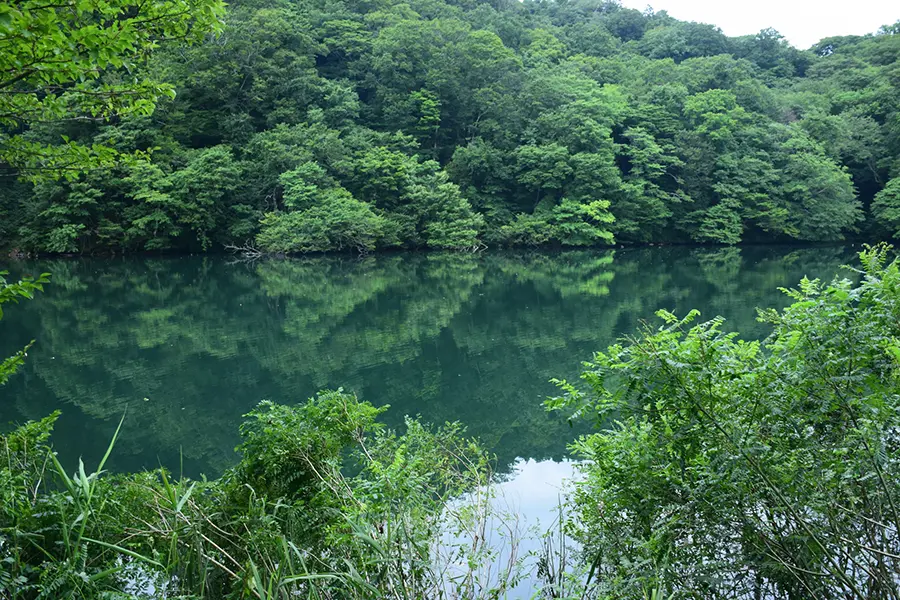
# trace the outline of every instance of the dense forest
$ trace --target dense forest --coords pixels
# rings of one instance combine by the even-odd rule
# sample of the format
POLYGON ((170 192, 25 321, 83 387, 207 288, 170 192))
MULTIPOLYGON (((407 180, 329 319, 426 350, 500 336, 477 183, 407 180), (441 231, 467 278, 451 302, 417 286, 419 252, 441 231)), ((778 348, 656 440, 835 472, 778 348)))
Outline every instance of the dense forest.
MULTIPOLYGON (((224 244, 282 253, 375 248, 476 248, 485 245, 596 245, 649 242, 833 241, 852 236, 891 238, 900 229, 900 22, 871 35, 826 38, 807 51, 794 48, 774 30, 732 39, 712 25, 679 21, 662 12, 631 10, 609 1, 533 2, 457 0, 238 0, 230 4, 222 26, 205 31, 194 46, 166 42, 130 63, 128 75, 135 81, 168 83, 154 106, 92 108, 77 118, 0 119, 0 144, 13 138, 18 147, 107 149, 129 160, 99 161, 93 168, 67 171, 59 161, 17 161, 7 152, 0 196, 0 246, 27 252, 125 252, 151 250, 221 250, 224 244)), ((84 94, 113 89, 124 76, 114 61, 88 82, 84 94)), ((27 89, 28 79, 4 82, 4 102, 27 89)))

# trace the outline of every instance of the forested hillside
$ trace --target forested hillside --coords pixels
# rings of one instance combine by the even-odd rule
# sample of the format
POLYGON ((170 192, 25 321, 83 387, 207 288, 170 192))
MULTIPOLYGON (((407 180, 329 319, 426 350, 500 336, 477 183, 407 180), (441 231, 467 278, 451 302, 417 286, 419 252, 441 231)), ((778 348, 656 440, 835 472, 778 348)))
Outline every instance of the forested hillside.
MULTIPOLYGON (((224 29, 193 48, 164 45, 141 65, 149 79, 170 82, 178 94, 161 102, 151 115, 32 123, 23 137, 48 145, 72 139, 137 154, 135 159, 57 180, 40 172, 6 168, 0 191, 0 246, 38 252, 119 252, 153 250, 220 250, 224 244, 249 245, 272 253, 396 247, 471 248, 485 245, 585 245, 638 242, 831 241, 851 236, 888 237, 900 234, 900 22, 869 36, 826 38, 809 50, 794 49, 772 29, 750 37, 728 38, 712 25, 676 21, 663 12, 640 12, 602 1, 543 2, 503 0, 236 0, 229 5, 224 29)), ((96 85, 114 84, 120 74, 111 69, 96 85)), ((18 91, 14 81, 3 93, 18 91)))

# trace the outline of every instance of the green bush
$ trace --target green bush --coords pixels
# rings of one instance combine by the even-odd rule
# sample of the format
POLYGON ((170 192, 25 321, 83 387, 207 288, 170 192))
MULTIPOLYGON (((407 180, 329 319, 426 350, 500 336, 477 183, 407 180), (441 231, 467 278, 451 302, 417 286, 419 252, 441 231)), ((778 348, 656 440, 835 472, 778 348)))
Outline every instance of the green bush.
POLYGON ((611 203, 599 200, 583 203, 563 198, 557 206, 548 207, 542 202, 533 214, 518 214, 515 220, 501 228, 501 238, 509 245, 539 245, 551 242, 572 246, 611 245, 614 241, 614 237, 607 227, 616 219, 607 211, 611 203))
POLYGON ((829 284, 803 279, 798 290, 784 290, 795 303, 783 311, 760 311, 760 319, 774 327, 766 341, 742 341, 736 333, 726 333, 721 317, 695 326, 696 310, 683 319, 661 310, 662 327, 646 330, 596 356, 582 376, 588 391, 560 381, 567 394, 549 405, 600 419, 602 430, 577 441, 572 448, 583 460, 584 481, 577 486, 571 499, 574 514, 569 524, 593 570, 599 595, 603 597, 638 597, 651 587, 693 598, 891 598, 900 592, 897 578, 900 513, 900 309, 900 262, 888 262, 888 249, 881 247, 861 252, 862 270, 852 272, 861 283, 839 278, 829 284))
POLYGON ((344 189, 336 188, 323 191, 316 204, 304 210, 294 212, 270 213, 263 218, 260 231, 256 239, 259 248, 267 252, 296 253, 320 252, 349 249, 368 251, 374 249, 386 226, 384 217, 376 214, 368 204, 355 199, 344 189))
POLYGON ((384 411, 339 390, 323 393, 293 408, 265 402, 249 414, 241 428, 241 460, 218 481, 173 480, 165 470, 111 476, 103 470, 117 437, 96 469, 89 473, 81 461, 72 476, 58 461, 48 441, 57 413, 0 437, 0 595, 5 598, 126 598, 128 590, 143 587, 165 597, 290 599, 300 596, 314 598, 410 598, 471 597, 486 590, 500 595, 510 582, 504 578, 479 579, 478 572, 492 556, 482 531, 489 514, 490 461, 484 451, 455 423, 434 429, 408 418, 404 435, 389 431, 374 420, 384 411))
MULTIPOLYGON (((50 275, 46 273, 41 274, 38 278, 26 277, 14 283, 8 283, 4 276, 8 276, 8 271, 0 271, 0 319, 4 318, 2 304, 7 303, 16 303, 21 299, 31 299, 36 291, 43 291, 43 285, 49 282, 50 275)), ((0 385, 5 384, 10 376, 23 364, 28 346, 13 356, 0 361, 0 385)))

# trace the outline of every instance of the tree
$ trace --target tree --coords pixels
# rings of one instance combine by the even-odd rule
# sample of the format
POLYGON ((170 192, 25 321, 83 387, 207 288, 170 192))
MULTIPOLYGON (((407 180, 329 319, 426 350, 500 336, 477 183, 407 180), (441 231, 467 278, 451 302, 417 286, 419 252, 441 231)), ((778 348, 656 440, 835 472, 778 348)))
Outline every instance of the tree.
POLYGON ((653 29, 645 33, 644 37, 640 41, 640 46, 651 58, 671 58, 678 62, 695 57, 725 54, 729 49, 728 38, 717 28, 708 24, 678 22, 672 25, 653 29))
POLYGON ((159 166, 145 161, 141 161, 127 168, 127 176, 123 179, 128 189, 128 194, 135 202, 125 210, 128 226, 123 233, 129 244, 135 247, 147 250, 170 249, 184 232, 178 215, 187 214, 188 208, 182 199, 172 194, 172 182, 159 166))
POLYGON ((622 184, 623 198, 616 202, 612 209, 616 217, 615 229, 619 236, 630 239, 644 240, 661 239, 666 221, 673 215, 672 206, 690 200, 679 190, 678 169, 685 165, 674 153, 674 147, 665 141, 660 142, 644 127, 629 127, 621 133, 627 142, 617 146, 617 152, 628 160, 626 175, 622 184))
POLYGON ((552 65, 558 63, 565 55, 565 45, 550 32, 542 29, 536 29, 531 32, 529 43, 523 50, 523 55, 526 66, 533 67, 545 65, 552 65))
POLYGON ((502 227, 500 234, 504 242, 515 245, 537 245, 553 242, 569 246, 610 245, 614 243, 614 235, 609 229, 615 218, 609 211, 610 201, 596 200, 584 203, 564 198, 554 207, 550 201, 542 202, 532 214, 520 213, 513 222, 502 227))
POLYGON ((889 235, 895 238, 900 238, 900 178, 893 178, 883 190, 876 194, 872 207, 872 211, 876 221, 879 225, 889 232, 889 235))
POLYGON ((564 37, 567 44, 574 53, 600 57, 612 55, 616 50, 619 42, 601 23, 588 21, 576 23, 566 28, 564 37))
POLYGON ((603 24, 608 30, 623 41, 639 40, 644 34, 647 24, 647 20, 641 12, 633 9, 627 9, 620 6, 604 15, 603 24))
POLYGON ((561 190, 572 173, 572 169, 569 163, 569 153, 567 148, 556 143, 537 145, 522 145, 516 151, 516 160, 519 172, 518 182, 535 192, 536 202, 539 201, 543 192, 561 190))
POLYGON ((421 221, 418 227, 425 244, 431 248, 454 249, 472 249, 479 245, 478 237, 484 226, 484 220, 482 216, 474 212, 466 199, 462 197, 459 187, 450 181, 445 172, 435 170, 420 177, 410 187, 408 193, 409 208, 421 221))
POLYGON ((28 130, 46 123, 66 121, 102 121, 115 116, 149 115, 160 98, 174 95, 172 86, 130 73, 160 43, 172 40, 194 42, 217 30, 225 5, 219 0, 168 0, 143 4, 132 0, 66 0, 56 3, 25 0, 0 6, 0 91, 0 160, 19 170, 23 176, 34 178, 50 175, 74 177, 88 167, 111 164, 115 154, 110 148, 80 144, 63 137, 63 144, 52 144, 28 134, 28 130))
POLYGON ((396 208, 402 201, 403 192, 407 188, 416 168, 417 161, 404 153, 382 146, 378 146, 366 150, 359 158, 353 161, 353 188, 358 196, 380 207, 390 209, 396 208))
POLYGON ((268 252, 287 253, 324 252, 351 249, 361 252, 372 250, 385 233, 386 226, 384 218, 373 211, 371 206, 354 198, 346 189, 335 187, 321 191, 314 204, 302 210, 282 213, 269 213, 262 219, 260 232, 255 239, 260 248, 268 252))
POLYGON ((754 62, 761 68, 767 70, 780 77, 789 77, 794 75, 798 72, 803 73, 809 61, 809 57, 791 46, 779 32, 771 28, 761 30, 756 36, 745 36, 737 41, 736 54, 754 62))
POLYGON ((810 241, 817 240, 827 241, 843 239, 843 232, 852 229, 862 217, 860 204, 855 197, 852 181, 848 173, 837 166, 803 136, 797 136, 785 142, 783 147, 788 156, 784 169, 783 190, 789 209, 791 222, 797 238, 810 241))

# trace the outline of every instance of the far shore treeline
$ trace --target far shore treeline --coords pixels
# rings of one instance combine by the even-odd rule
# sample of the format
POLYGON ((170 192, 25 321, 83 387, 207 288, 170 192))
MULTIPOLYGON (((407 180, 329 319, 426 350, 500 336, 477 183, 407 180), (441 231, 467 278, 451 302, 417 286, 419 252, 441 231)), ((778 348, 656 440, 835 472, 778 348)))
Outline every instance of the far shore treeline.
MULTIPOLYGON (((741 243, 890 238, 900 230, 900 24, 887 24, 872 35, 825 38, 810 49, 796 49, 771 28, 753 36, 727 37, 713 25, 679 21, 662 11, 626 9, 611 1, 413 0, 234 0, 225 12, 212 0, 180 0, 167 15, 170 31, 132 18, 144 36, 134 48, 114 37, 99 39, 81 22, 76 37, 63 39, 74 57, 66 73, 54 59, 38 69, 31 47, 10 35, 1 81, 0 156, 6 177, 0 179, 0 248, 42 253, 220 250, 226 245, 283 253, 388 248, 479 248, 485 245, 596 245, 649 242, 741 243), (178 21, 184 10, 196 21, 178 21)), ((0 33, 25 26, 51 46, 55 24, 0 9, 0 33)), ((122 2, 92 2, 114 9, 122 2)))

